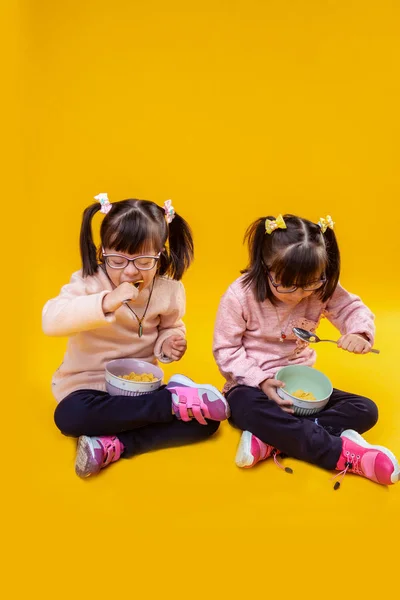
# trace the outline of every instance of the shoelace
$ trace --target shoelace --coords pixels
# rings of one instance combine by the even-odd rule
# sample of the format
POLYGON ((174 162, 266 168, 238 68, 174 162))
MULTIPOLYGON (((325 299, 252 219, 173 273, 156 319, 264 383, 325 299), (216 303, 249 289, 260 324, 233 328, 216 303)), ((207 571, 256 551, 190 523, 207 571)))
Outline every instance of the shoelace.
POLYGON ((343 479, 349 470, 354 473, 361 475, 363 475, 360 462, 361 460, 361 456, 357 454, 351 453, 348 451, 346 451, 345 454, 348 460, 345 463, 345 468, 335 476, 330 479, 334 480, 339 477, 340 479, 334 483, 333 489, 336 490, 340 488, 343 479))
POLYGON ((286 472, 292 474, 293 474, 293 470, 289 467, 284 467, 280 462, 277 457, 277 451, 275 448, 272 452, 273 459, 275 464, 280 468, 286 472))

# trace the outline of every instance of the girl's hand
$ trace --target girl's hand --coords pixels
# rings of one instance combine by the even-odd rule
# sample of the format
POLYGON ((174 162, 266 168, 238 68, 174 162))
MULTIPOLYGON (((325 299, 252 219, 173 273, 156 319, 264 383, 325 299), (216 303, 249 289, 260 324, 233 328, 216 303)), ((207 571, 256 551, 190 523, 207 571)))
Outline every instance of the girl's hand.
POLYGON ((104 314, 116 312, 115 311, 122 305, 124 301, 136 300, 139 294, 139 290, 132 284, 127 282, 122 282, 119 286, 109 293, 104 296, 103 299, 102 306, 104 314))
POLYGON ((368 353, 371 349, 371 345, 362 335, 356 334, 346 334, 339 339, 337 343, 338 347, 353 353, 358 354, 364 354, 368 353))
POLYGON ((282 381, 274 379, 267 379, 260 384, 261 389, 268 398, 276 402, 284 412, 293 413, 293 405, 292 401, 280 398, 276 390, 278 387, 282 388, 286 385, 282 381))
POLYGON ((172 335, 166 339, 163 343, 162 348, 162 353, 169 358, 177 361, 181 359, 185 353, 187 348, 187 340, 178 335, 172 335))

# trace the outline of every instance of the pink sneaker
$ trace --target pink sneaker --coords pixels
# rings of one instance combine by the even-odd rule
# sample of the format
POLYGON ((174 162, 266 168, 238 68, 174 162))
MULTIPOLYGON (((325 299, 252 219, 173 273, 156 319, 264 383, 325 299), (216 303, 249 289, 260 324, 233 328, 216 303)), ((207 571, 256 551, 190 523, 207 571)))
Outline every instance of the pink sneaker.
POLYGON ((76 474, 80 477, 85 478, 98 473, 103 468, 112 462, 118 461, 124 449, 123 445, 117 437, 97 437, 81 436, 78 440, 75 467, 76 474))
POLYGON ((181 374, 177 374, 172 376, 166 387, 171 392, 172 400, 172 406, 174 413, 178 419, 185 421, 190 421, 192 417, 189 416, 188 411, 190 409, 195 419, 200 423, 206 425, 207 423, 205 419, 220 421, 227 419, 230 415, 230 409, 223 395, 214 386, 207 384, 198 384, 189 378, 181 374))
POLYGON ((342 452, 337 465, 336 469, 341 472, 332 479, 341 478, 334 484, 334 489, 338 489, 341 481, 347 472, 358 474, 375 482, 384 485, 390 485, 399 481, 400 473, 398 461, 391 451, 384 447, 370 444, 359 434, 353 430, 346 430, 341 435, 343 442, 342 452))
POLYGON ((293 473, 292 469, 288 467, 283 467, 277 459, 277 455, 281 455, 281 451, 263 442, 249 431, 244 431, 242 434, 235 459, 235 462, 238 467, 245 468, 250 468, 259 462, 273 456, 275 464, 289 473, 293 473))

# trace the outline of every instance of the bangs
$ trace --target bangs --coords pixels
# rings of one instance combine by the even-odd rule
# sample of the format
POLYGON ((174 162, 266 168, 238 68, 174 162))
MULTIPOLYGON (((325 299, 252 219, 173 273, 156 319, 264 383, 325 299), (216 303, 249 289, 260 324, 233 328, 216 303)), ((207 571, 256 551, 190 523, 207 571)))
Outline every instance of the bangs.
POLYGON ((102 244, 104 248, 114 249, 115 251, 131 255, 149 253, 153 251, 157 252, 161 251, 165 243, 165 232, 162 232, 159 225, 142 214, 138 213, 135 219, 127 218, 123 214, 116 228, 107 228, 103 235, 102 244))
POLYGON ((318 280, 325 274, 327 268, 328 258, 324 247, 300 244, 292 246, 284 253, 277 256, 273 262, 267 267, 274 272, 276 280, 284 286, 288 287, 292 285, 303 286, 318 280))

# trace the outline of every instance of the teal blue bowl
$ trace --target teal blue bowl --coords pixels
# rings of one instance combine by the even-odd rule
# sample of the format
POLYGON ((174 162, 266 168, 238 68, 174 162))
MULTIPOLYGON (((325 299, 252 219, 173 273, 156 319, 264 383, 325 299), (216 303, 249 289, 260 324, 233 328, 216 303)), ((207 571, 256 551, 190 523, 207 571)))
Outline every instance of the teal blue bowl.
POLYGON ((317 413, 325 407, 329 400, 333 390, 332 384, 327 376, 317 369, 301 365, 293 365, 281 368, 276 375, 275 378, 285 383, 285 387, 277 390, 279 396, 283 399, 290 399, 293 403, 294 414, 304 416, 317 413), (302 390, 313 394, 316 400, 305 400, 291 395, 298 390, 302 390))

